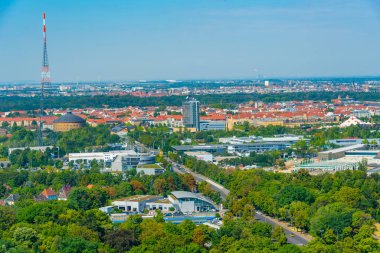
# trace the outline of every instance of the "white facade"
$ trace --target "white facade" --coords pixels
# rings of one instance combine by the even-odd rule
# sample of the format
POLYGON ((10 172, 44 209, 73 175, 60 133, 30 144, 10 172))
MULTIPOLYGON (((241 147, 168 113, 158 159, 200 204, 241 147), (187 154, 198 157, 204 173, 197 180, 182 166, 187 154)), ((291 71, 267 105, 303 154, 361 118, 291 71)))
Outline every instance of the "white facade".
POLYGON ((233 137, 219 138, 219 143, 232 144, 256 143, 269 142, 282 143, 286 142, 287 143, 293 144, 301 140, 305 140, 307 142, 311 141, 309 139, 305 139, 303 136, 297 135, 280 135, 282 136, 268 137, 253 136, 245 137, 233 137))
POLYGON ((215 205, 209 200, 204 197, 204 196, 190 192, 182 191, 173 191, 171 196, 169 194, 168 198, 175 208, 180 211, 184 213, 186 213, 191 212, 189 213, 198 212, 205 212, 215 210, 217 209, 215 205))
POLYGON ((198 160, 202 160, 208 162, 213 162, 213 155, 211 153, 203 151, 195 152, 187 151, 189 152, 184 152, 185 155, 196 157, 198 160))
POLYGON ((155 210, 159 209, 165 212, 170 211, 170 208, 175 206, 169 201, 171 200, 166 199, 162 199, 160 200, 159 200, 147 203, 146 205, 146 209, 151 210, 155 210))
POLYGON ((127 212, 143 212, 146 207, 146 203, 154 201, 161 199, 163 197, 151 195, 135 195, 137 196, 133 196, 122 199, 116 200, 112 202, 112 205, 117 207, 119 209, 123 210, 127 212))
POLYGON ((211 201, 200 194, 190 192, 182 191, 173 191, 171 195, 169 195, 167 199, 160 196, 150 195, 138 195, 116 200, 112 201, 112 205, 126 212, 136 212, 141 213, 145 210, 154 210, 159 209, 165 212, 169 212, 171 207, 175 208, 175 210, 180 211, 184 213, 191 212, 203 212, 212 211, 217 209, 215 204, 211 201))
POLYGON ((223 132, 226 128, 226 121, 201 121, 200 124, 200 131, 217 130, 223 130, 223 132))
POLYGON ((364 122, 354 116, 351 116, 350 118, 345 121, 341 124, 340 125, 341 128, 347 127, 352 125, 356 126, 357 125, 368 125, 371 123, 365 122, 364 122))
POLYGON ((163 174, 165 170, 161 167, 162 168, 151 168, 141 167, 137 167, 136 170, 137 173, 143 173, 145 175, 158 175, 163 174))
POLYGON ((136 151, 130 150, 120 150, 118 151, 102 152, 98 152, 78 153, 69 153, 69 161, 73 161, 75 162, 80 160, 83 161, 90 161, 95 160, 99 162, 112 161, 118 156, 130 156, 137 155, 136 151))

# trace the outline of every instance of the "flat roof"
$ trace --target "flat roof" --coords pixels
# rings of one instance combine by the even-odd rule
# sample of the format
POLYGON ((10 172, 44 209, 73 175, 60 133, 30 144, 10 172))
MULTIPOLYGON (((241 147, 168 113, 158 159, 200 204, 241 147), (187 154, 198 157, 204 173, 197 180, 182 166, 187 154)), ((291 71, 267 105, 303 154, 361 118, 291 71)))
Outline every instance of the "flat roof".
POLYGON ((174 191, 172 192, 171 192, 173 196, 177 198, 177 199, 180 198, 198 198, 200 197, 196 194, 191 192, 185 191, 174 191))
POLYGON ((156 203, 161 204, 159 203, 164 204, 171 204, 170 200, 166 198, 162 199, 160 199, 149 203, 151 204, 154 203, 152 204, 156 203))
POLYGON ((202 195, 201 194, 197 194, 192 192, 184 191, 174 191, 170 193, 174 198, 178 199, 187 198, 193 198, 201 200, 206 202, 216 207, 216 206, 213 202, 202 195))
POLYGON ((111 202, 120 201, 124 201, 137 202, 144 201, 156 198, 160 198, 160 196, 152 195, 136 195, 128 197, 127 197, 114 200, 111 202))
POLYGON ((212 155, 211 153, 204 151, 188 151, 186 152, 185 153, 185 154, 190 155, 212 155))
POLYGON ((173 149, 181 151, 189 150, 193 150, 198 149, 196 150, 205 149, 223 149, 227 148, 227 145, 214 144, 212 145, 188 145, 172 146, 173 149))
POLYGON ((319 152, 319 154, 323 154, 336 153, 349 151, 360 148, 364 147, 364 144, 356 144, 354 145, 348 146, 330 150, 319 152))
POLYGON ((165 169, 162 167, 158 164, 139 164, 138 163, 137 168, 146 169, 165 169))

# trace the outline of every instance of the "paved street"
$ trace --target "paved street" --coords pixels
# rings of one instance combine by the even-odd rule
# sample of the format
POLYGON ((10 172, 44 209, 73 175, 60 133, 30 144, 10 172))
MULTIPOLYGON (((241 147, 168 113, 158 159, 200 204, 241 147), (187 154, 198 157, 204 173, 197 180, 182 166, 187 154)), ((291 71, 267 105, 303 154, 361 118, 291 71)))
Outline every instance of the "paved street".
POLYGON ((255 216, 256 216, 256 219, 262 222, 265 222, 272 225, 273 227, 277 225, 282 227, 284 230, 289 243, 297 245, 303 245, 307 244, 309 240, 298 233, 291 230, 279 223, 277 220, 267 216, 258 212, 257 212, 255 216))
POLYGON ((197 182, 205 181, 216 191, 220 192, 221 194, 222 199, 225 200, 226 196, 228 195, 230 191, 219 184, 215 182, 204 176, 197 173, 193 172, 184 166, 168 159, 173 165, 173 170, 177 173, 183 174, 186 173, 193 175, 193 176, 197 182))

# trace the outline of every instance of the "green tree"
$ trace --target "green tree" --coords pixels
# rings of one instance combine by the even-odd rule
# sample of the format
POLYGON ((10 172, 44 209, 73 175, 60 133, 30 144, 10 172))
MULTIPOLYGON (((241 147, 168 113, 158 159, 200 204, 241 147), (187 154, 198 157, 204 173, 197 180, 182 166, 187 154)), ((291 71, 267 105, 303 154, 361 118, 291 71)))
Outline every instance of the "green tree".
POLYGON ((275 226, 272 232, 272 237, 270 237, 278 243, 278 244, 282 245, 287 244, 287 239, 285 234, 284 229, 279 226, 275 226))
POLYGON ((298 228, 304 229, 308 227, 309 215, 309 209, 310 209, 309 205, 303 202, 295 201, 297 202, 292 202, 290 205, 289 211, 290 215, 291 218, 294 223, 294 226, 298 228))
POLYGON ((319 208, 316 213, 311 219, 310 224, 311 222, 311 232, 315 235, 319 235, 321 230, 326 232, 329 228, 340 238, 342 234, 344 228, 350 226, 352 221, 352 216, 355 210, 342 203, 335 203, 319 208))
POLYGON ((117 252, 125 252, 130 250, 133 246, 137 246, 138 245, 138 241, 137 237, 132 230, 116 229, 118 230, 115 230, 107 231, 103 238, 105 243, 107 244, 117 252))
POLYGON ((30 248, 36 243, 38 239, 38 235, 36 231, 34 229, 27 227, 19 227, 18 229, 17 227, 13 233, 13 240, 14 238, 15 242, 20 243, 24 246, 28 248, 30 248))

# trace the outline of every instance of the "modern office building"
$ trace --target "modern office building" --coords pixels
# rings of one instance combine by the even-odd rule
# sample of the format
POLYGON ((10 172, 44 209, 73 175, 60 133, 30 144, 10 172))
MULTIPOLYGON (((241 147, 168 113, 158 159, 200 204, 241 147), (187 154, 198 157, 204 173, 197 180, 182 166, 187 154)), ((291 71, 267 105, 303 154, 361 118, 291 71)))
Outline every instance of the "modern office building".
POLYGON ((164 173, 165 171, 165 169, 161 166, 158 164, 138 164, 136 169, 137 173, 140 173, 146 175, 159 175, 164 173))
POLYGON ((179 210, 184 213, 187 212, 208 212, 214 210, 218 209, 217 208, 211 201, 207 199, 203 196, 199 194, 194 193, 185 191, 173 191, 168 197, 170 201, 176 209, 177 210, 179 210))
POLYGON ((112 201, 112 205, 117 207, 118 209, 129 212, 143 212, 146 207, 146 204, 150 202, 156 201, 163 198, 161 196, 149 195, 137 195, 124 198, 123 198, 112 201))
POLYGON ((226 121, 219 120, 221 121, 200 121, 200 131, 217 130, 223 130, 223 132, 226 128, 226 121))
POLYGON ((213 162, 213 156, 212 154, 208 152, 202 151, 194 152, 188 151, 183 153, 186 154, 184 155, 191 156, 197 158, 197 160, 202 160, 208 162, 213 162))
POLYGON ((195 99, 187 99, 183 104, 183 123, 184 127, 189 128, 195 128, 198 132, 200 129, 200 102, 195 99))
POLYGON ((222 144, 198 145, 190 145, 172 146, 174 152, 181 154, 185 152, 197 152, 202 151, 209 152, 213 154, 217 153, 220 154, 227 152, 231 154, 237 154, 239 155, 248 154, 252 152, 261 153, 268 151, 277 150, 284 150, 290 147, 297 142, 303 140, 307 143, 311 140, 301 137, 303 136, 279 136, 272 138, 250 137, 242 137, 238 138, 234 137, 224 138, 220 138, 219 141, 222 144))
POLYGON ((276 135, 273 137, 249 136, 247 137, 233 137, 219 138, 219 143, 234 144, 256 143, 264 143, 262 142, 271 143, 284 143, 290 145, 292 145, 299 141, 303 140, 307 143, 309 143, 311 139, 304 138, 303 136, 297 135, 276 135))
POLYGON ((113 172, 122 172, 127 170, 136 168, 137 165, 148 164, 153 164, 157 161, 155 155, 146 153, 138 153, 133 150, 117 150, 119 151, 102 152, 80 153, 69 153, 69 161, 73 161, 75 163, 83 163, 87 164, 94 160, 107 164, 111 164, 110 169, 106 170, 113 172))
POLYGON ((216 205, 212 201, 200 194, 184 191, 174 191, 166 198, 161 196, 153 195, 137 195, 119 199, 112 201, 112 205, 117 208, 126 212, 136 212, 141 213, 145 210, 154 210, 159 209, 165 212, 167 212, 172 208, 179 212, 188 213, 207 212, 214 211, 218 209, 216 205))
MULTIPOLYGON (((344 147, 345 146, 350 146, 358 144, 363 144, 363 141, 366 139, 351 138, 349 139, 339 139, 329 140, 328 142, 336 145, 344 147)), ((369 138, 371 139, 367 139, 368 143, 370 143, 370 144, 375 142, 378 144, 380 144, 380 138, 369 138)))
POLYGON ((93 152, 73 153, 69 153, 68 158, 69 156, 69 161, 73 161, 77 163, 80 162, 90 162, 93 160, 95 160, 99 162, 110 162, 114 160, 117 156, 134 156, 138 153, 132 150, 115 150, 117 151, 103 152, 93 152))

